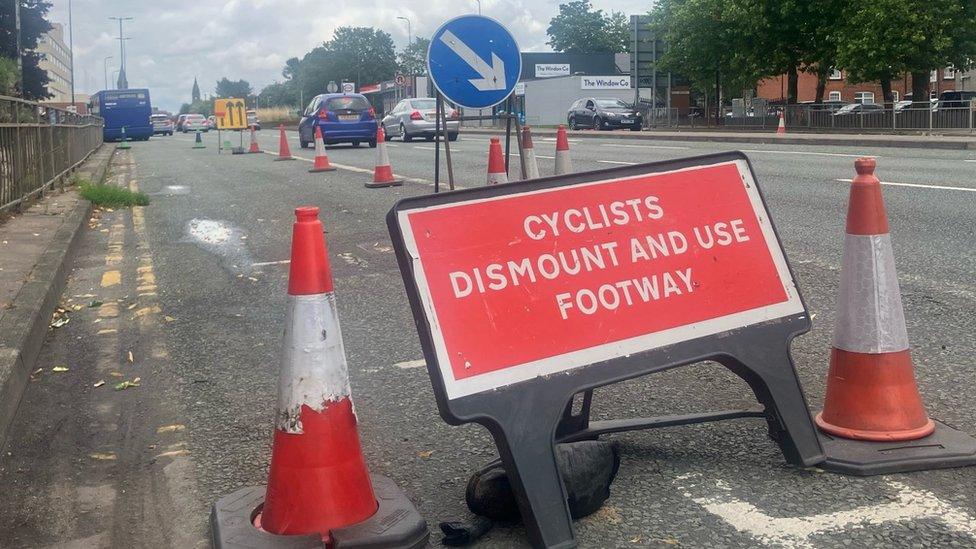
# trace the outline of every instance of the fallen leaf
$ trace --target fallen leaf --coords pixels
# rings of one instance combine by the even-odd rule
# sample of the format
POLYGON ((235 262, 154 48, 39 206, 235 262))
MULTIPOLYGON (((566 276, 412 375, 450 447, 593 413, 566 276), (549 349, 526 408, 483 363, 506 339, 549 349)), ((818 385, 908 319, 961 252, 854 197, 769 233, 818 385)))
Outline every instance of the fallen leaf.
POLYGON ((137 303, 133 303, 127 307, 127 310, 131 310, 135 308, 138 304, 137 303))
POLYGON ((164 316, 164 320, 167 322, 172 322, 176 320, 176 318, 169 316, 164 316))
POLYGON ((125 390, 131 387, 140 387, 139 378, 137 378, 131 381, 124 381, 119 383, 114 386, 114 390, 119 391, 125 390))
POLYGON ((106 384, 104 380, 100 380, 92 385, 94 386, 92 387, 96 388, 100 387, 106 384))
POLYGON ((423 452, 418 452, 418 456, 422 458, 423 459, 429 459, 434 452, 435 451, 421 451, 423 452))
POLYGON ((630 543, 640 543, 642 540, 642 536, 639 535, 634 538, 630 540, 630 543))
POLYGON ((157 428, 156 432, 160 434, 170 432, 176 432, 185 430, 185 426, 181 424, 171 424, 173 425, 168 425, 157 428))
POLYGON ((43 368, 39 368, 34 371, 31 375, 37 375, 43 372, 43 368))
POLYGON ((116 460, 117 458, 116 454, 112 453, 93 453, 89 455, 92 459, 101 460, 116 460))
POLYGON ((134 361, 134 359, 132 351, 130 349, 127 354, 127 358, 129 363, 133 363, 134 361))
POLYGON ((67 324, 70 320, 68 317, 65 316, 58 318, 51 323, 51 328, 59 328, 67 324))
POLYGON ((115 377, 119 378, 124 377, 124 374, 120 372, 110 372, 111 377, 115 377))
POLYGON ((95 300, 91 300, 88 306, 91 308, 95 308, 99 307, 104 304, 103 303, 102 301, 95 300))
POLYGON ((179 450, 169 451, 159 454, 154 458, 171 457, 177 457, 190 455, 190 451, 185 449, 181 449, 179 450))
POLYGON ((80 305, 73 305, 72 308, 75 311, 81 310, 83 307, 80 305))
POLYGON ((52 371, 55 372, 60 373, 69 371, 70 370, 66 367, 62 366, 56 366, 52 368, 52 371))

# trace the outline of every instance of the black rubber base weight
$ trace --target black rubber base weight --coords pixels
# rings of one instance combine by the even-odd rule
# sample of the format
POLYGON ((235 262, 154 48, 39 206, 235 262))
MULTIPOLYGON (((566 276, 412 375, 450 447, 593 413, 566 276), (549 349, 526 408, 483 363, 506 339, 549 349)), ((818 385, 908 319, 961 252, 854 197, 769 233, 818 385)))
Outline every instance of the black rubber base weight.
POLYGON ((976 464, 976 439, 934 419, 936 430, 932 435, 914 441, 882 442, 857 441, 834 437, 819 431, 819 437, 827 459, 817 466, 827 471, 851 475, 865 476, 967 466, 976 464))
POLYGON ((395 179, 388 182, 368 182, 363 185, 367 188, 381 188, 395 186, 403 186, 404 180, 402 179, 395 179))
MULTIPOLYGON (((429 536, 427 524, 410 501, 391 479, 374 473, 371 477, 379 508, 372 517, 360 523, 332 531, 333 549, 412 549, 426 547, 429 536)), ((253 519, 263 506, 266 486, 254 486, 241 489, 217 501, 212 508, 211 519, 213 546, 217 549, 256 549, 261 548, 284 549, 321 549, 325 547, 320 534, 295 536, 275 535, 259 530, 253 526, 253 519)))

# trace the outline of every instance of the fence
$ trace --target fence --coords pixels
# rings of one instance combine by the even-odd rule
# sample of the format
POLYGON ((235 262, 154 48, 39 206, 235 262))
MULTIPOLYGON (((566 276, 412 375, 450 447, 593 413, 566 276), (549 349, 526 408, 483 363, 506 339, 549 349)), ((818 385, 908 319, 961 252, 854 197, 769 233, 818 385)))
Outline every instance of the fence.
POLYGON ((37 103, 0 95, 0 212, 16 207, 25 200, 49 188, 53 189, 55 184, 83 161, 103 142, 103 121, 100 117, 80 115, 64 110, 47 107, 37 103))
POLYGON ((699 112, 681 113, 678 109, 650 108, 644 105, 639 106, 646 128, 709 127, 755 129, 774 129, 778 126, 780 109, 784 114, 786 125, 789 129, 883 132, 902 131, 942 131, 973 132, 976 121, 976 110, 966 106, 942 107, 937 102, 907 105, 903 108, 877 105, 869 110, 851 112, 818 105, 790 105, 785 107, 771 108, 764 112, 733 113, 730 109, 725 109, 716 126, 713 110, 709 118, 699 112))

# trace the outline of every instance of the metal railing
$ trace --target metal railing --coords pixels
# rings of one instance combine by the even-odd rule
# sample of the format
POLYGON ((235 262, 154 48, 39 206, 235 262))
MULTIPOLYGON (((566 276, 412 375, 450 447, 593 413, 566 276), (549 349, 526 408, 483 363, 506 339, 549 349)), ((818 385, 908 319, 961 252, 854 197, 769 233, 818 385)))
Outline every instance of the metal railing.
POLYGON ((764 112, 733 113, 730 108, 723 108, 722 115, 716 123, 713 110, 709 118, 702 113, 683 112, 678 109, 650 108, 640 104, 639 109, 643 116, 645 128, 708 128, 774 129, 778 126, 780 110, 784 113, 785 122, 788 129, 817 131, 894 132, 943 131, 972 132, 976 126, 976 110, 966 106, 944 107, 935 102, 913 104, 900 108, 889 105, 871 110, 848 112, 838 108, 813 105, 791 105, 783 107, 772 107, 764 112))
POLYGON ((12 97, 0 96, 0 213, 18 206, 29 198, 55 186, 59 181, 63 184, 64 178, 103 143, 103 121, 100 117, 81 115, 12 97))

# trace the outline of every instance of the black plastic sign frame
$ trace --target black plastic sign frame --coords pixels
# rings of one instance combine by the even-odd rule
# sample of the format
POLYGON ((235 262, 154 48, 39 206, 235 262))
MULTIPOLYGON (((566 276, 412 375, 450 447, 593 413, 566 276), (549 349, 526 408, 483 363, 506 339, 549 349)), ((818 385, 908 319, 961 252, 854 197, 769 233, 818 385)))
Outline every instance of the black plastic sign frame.
POLYGON ((810 330, 810 319, 760 191, 745 154, 734 152, 589 172, 403 199, 388 213, 387 222, 415 320, 441 416, 448 424, 481 423, 491 432, 507 470, 532 544, 537 547, 572 547, 576 544, 565 492, 556 464, 554 446, 565 408, 574 395, 598 387, 692 363, 714 359, 746 381, 763 407, 772 438, 778 443, 788 463, 810 467, 825 460, 788 348, 793 338, 810 330), (449 393, 435 341, 437 318, 430 318, 424 300, 421 259, 411 247, 406 216, 413 212, 452 207, 506 196, 568 189, 631 177, 705 168, 726 164, 735 164, 748 191, 758 193, 760 208, 753 210, 767 226, 768 247, 779 250, 784 271, 796 293, 792 297, 795 311, 729 330, 646 349, 547 375, 541 375, 475 392, 449 393))

